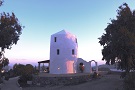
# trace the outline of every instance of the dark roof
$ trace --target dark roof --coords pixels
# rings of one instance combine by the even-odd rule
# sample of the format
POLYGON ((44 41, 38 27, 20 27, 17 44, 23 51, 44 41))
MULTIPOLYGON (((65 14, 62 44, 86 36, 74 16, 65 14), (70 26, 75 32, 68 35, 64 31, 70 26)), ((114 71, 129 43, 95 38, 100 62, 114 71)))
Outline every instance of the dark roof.
POLYGON ((37 63, 50 63, 50 60, 45 60, 44 61, 40 61, 37 63))

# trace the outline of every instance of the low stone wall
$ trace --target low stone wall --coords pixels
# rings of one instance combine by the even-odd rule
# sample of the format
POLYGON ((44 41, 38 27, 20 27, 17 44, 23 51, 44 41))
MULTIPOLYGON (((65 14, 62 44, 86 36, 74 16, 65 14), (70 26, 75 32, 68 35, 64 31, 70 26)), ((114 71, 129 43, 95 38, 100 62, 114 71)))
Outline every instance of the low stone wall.
POLYGON ((54 85, 70 85, 79 84, 87 81, 91 79, 90 74, 85 74, 83 75, 77 75, 69 76, 55 77, 48 77, 38 76, 34 76, 32 81, 33 83, 33 85, 38 86, 54 85))

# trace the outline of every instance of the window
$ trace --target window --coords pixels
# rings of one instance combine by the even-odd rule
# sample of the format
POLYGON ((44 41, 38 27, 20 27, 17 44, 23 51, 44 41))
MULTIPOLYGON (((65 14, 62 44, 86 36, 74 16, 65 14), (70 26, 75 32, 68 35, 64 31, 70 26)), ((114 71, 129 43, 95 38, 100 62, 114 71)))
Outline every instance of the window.
POLYGON ((74 55, 74 49, 72 49, 72 55, 74 55))
POLYGON ((55 37, 54 37, 54 41, 55 43, 57 38, 55 37))
POLYGON ((59 49, 57 49, 57 55, 59 55, 59 49))

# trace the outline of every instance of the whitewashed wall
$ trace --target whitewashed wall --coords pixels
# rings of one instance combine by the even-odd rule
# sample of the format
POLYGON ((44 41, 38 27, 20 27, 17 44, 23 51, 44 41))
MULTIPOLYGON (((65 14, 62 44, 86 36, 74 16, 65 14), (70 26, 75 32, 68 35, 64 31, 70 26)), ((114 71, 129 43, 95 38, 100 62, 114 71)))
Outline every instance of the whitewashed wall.
POLYGON ((91 71, 90 72, 91 68, 90 62, 87 62, 81 58, 78 58, 76 65, 77 65, 77 73, 80 73, 81 72, 79 68, 81 62, 82 64, 83 62, 84 68, 83 74, 84 73, 90 73, 91 71))
POLYGON ((52 35, 51 34, 50 49, 50 73, 56 74, 60 74, 75 73, 76 71, 76 63, 78 56, 78 45, 76 41, 77 37, 76 39, 76 36, 64 30, 63 30, 59 32, 52 35), (59 49, 59 55, 57 55, 57 49, 59 49), (72 49, 74 49, 74 55, 72 55, 72 49), (56 43, 55 40, 55 36, 56 38, 56 43))

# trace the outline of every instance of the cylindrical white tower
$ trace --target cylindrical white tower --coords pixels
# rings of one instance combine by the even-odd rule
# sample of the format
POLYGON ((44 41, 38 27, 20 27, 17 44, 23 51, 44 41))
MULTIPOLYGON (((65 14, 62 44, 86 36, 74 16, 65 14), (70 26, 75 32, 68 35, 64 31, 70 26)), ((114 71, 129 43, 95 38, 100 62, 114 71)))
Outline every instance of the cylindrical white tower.
POLYGON ((64 30, 63 30, 59 32, 52 35, 51 34, 50 50, 50 73, 55 74, 62 74, 75 73, 76 71, 76 63, 78 56, 78 47, 77 40, 76 36, 64 30))

